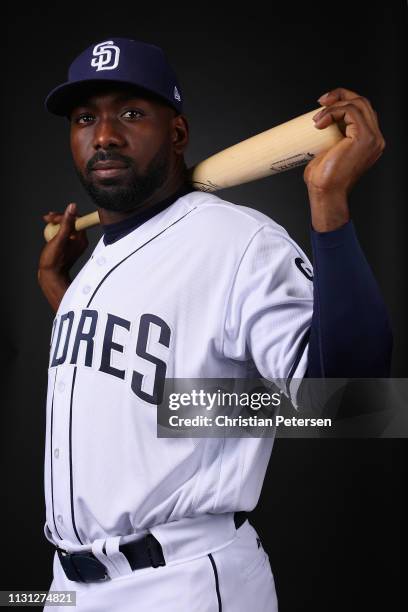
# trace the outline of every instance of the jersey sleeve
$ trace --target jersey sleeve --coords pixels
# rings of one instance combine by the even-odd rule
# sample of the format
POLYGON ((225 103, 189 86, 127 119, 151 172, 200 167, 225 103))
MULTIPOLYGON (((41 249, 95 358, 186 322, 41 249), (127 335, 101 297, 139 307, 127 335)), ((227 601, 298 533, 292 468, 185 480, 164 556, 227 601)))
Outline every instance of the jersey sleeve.
POLYGON ((249 242, 242 256, 233 281, 226 309, 223 343, 223 352, 225 357, 236 360, 252 360, 261 376, 269 380, 286 379, 294 377, 302 379, 307 367, 307 348, 313 309, 313 282, 312 267, 307 257, 294 241, 281 229, 266 225, 257 230, 249 242))

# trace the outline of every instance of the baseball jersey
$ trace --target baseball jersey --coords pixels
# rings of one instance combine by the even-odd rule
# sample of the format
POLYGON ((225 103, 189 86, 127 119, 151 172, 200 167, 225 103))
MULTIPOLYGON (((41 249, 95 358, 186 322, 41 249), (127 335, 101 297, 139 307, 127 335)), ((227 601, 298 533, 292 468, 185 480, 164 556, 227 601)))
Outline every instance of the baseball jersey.
POLYGON ((142 533, 150 527, 189 516, 251 510, 257 505, 274 438, 157 438, 156 405, 160 386, 165 378, 246 378, 257 373, 269 380, 303 376, 307 366, 306 339, 313 312, 313 284, 302 268, 311 269, 310 261, 282 227, 262 213, 203 192, 192 192, 177 199, 174 203, 114 243, 105 245, 102 238, 64 295, 53 323, 50 348, 45 459, 46 538, 65 549, 109 536, 142 533))

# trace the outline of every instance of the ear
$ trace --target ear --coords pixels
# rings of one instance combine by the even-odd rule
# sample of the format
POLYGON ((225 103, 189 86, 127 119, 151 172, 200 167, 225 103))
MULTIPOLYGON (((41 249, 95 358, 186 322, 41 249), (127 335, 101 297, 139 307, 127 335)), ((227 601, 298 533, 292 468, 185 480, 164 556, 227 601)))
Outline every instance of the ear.
POLYGON ((172 137, 173 149, 176 154, 182 155, 188 144, 189 140, 189 127, 187 119, 183 114, 177 114, 172 119, 172 137))

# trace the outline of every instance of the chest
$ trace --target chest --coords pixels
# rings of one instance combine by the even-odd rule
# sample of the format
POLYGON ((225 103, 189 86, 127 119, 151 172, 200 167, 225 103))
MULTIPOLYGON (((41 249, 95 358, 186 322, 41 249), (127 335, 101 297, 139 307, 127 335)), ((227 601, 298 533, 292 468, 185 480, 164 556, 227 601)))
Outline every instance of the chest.
POLYGON ((213 359, 222 334, 225 307, 234 267, 234 256, 227 251, 220 253, 215 249, 206 249, 201 245, 188 244, 175 238, 161 241, 160 245, 147 245, 143 249, 119 253, 108 248, 98 252, 89 260, 68 289, 54 322, 50 354, 50 368, 72 365, 106 374, 111 378, 127 380, 138 389, 142 378, 152 373, 154 378, 178 371, 177 364, 191 364, 195 371, 213 359))

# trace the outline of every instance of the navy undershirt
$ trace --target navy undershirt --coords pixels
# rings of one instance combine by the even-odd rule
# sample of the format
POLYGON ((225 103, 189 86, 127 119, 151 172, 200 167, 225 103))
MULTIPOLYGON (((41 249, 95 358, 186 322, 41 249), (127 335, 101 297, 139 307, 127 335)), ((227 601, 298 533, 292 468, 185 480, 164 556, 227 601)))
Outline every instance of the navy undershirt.
POLYGON ((392 347, 392 334, 387 310, 375 278, 359 243, 353 223, 350 221, 339 229, 329 232, 318 233, 311 229, 314 276, 314 304, 312 322, 310 330, 307 377, 315 378, 363 378, 386 377, 390 375, 392 347))
MULTIPOLYGON (((392 345, 392 336, 387 311, 376 281, 357 239, 354 224, 350 221, 335 231, 319 233, 310 228, 313 257, 314 306, 311 326, 301 344, 293 372, 308 344, 308 365, 306 377, 345 378, 388 377, 390 372, 392 345)), ((158 203, 147 211, 130 217, 117 223, 103 226, 105 245, 111 244, 128 234, 146 221, 172 204, 180 197, 196 190, 190 185, 186 184, 169 198, 158 203)))

